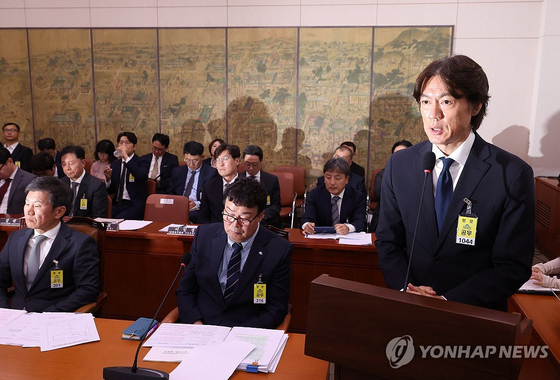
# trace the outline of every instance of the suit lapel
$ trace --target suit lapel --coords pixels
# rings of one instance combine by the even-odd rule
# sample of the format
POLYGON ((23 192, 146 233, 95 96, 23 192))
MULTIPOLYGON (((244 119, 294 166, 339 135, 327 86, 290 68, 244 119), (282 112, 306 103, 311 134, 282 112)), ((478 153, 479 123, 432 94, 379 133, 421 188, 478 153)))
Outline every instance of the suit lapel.
MULTIPOLYGON (((434 247, 438 238, 438 231, 435 210, 432 173, 430 173, 426 179, 424 197, 422 201, 422 206, 421 217, 429 238, 431 247, 434 247)), ((430 152, 432 148, 432 144, 428 142, 418 151, 418 156, 414 163, 418 168, 414 171, 415 179, 413 182, 416 184, 417 188, 413 194, 418 197, 418 202, 422 192, 422 186, 424 183, 424 178, 425 174, 423 168, 423 160, 426 153, 430 152)), ((416 244, 421 244, 421 239, 416 241, 416 244)), ((416 219, 416 214, 414 214, 414 223, 416 219)))
POLYGON ((8 195, 8 208, 12 201, 13 196, 14 196, 17 189, 18 189, 19 185, 22 180, 21 169, 18 168, 18 169, 11 184, 10 192, 8 195))
POLYGON ((10 261, 11 265, 14 265, 14 273, 21 274, 21 276, 14 276, 13 280, 16 288, 21 289, 26 289, 27 286, 24 271, 24 262, 26 246, 28 241, 33 234, 33 229, 26 229, 24 234, 19 237, 17 244, 17 248, 14 252, 10 252, 10 261))
MULTIPOLYGON (((353 202, 354 196, 354 190, 348 184, 345 189, 346 189, 342 200, 340 214, 340 223, 346 223, 349 218, 349 215, 351 210, 351 206, 353 202)), ((331 214, 332 216, 332 211, 331 214)))
POLYGON ((316 225, 320 226, 321 225, 317 222, 322 219, 327 221, 327 226, 332 226, 332 217, 331 202, 331 198, 330 194, 324 185, 323 187, 319 189, 319 193, 318 195, 320 199, 315 203, 319 206, 317 211, 323 214, 323 218, 317 218, 316 225), (324 205, 328 207, 320 207, 320 205, 324 205))
POLYGON ((217 232, 217 236, 212 240, 212 246, 210 264, 210 273, 215 274, 212 278, 212 285, 214 289, 213 294, 221 295, 218 300, 224 308, 225 304, 225 301, 222 295, 223 294, 220 285, 218 275, 219 267, 221 264, 224 250, 227 243, 227 236, 223 228, 217 232))

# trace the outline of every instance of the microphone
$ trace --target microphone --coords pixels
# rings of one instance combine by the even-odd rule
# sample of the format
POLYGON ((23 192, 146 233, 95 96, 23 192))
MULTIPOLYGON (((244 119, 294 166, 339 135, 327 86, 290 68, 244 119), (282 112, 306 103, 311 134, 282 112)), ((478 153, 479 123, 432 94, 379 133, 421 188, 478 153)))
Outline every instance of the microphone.
POLYGON ((146 339, 153 326, 155 326, 154 322, 159 312, 167 298, 181 271, 191 260, 191 252, 185 252, 181 259, 180 266, 169 288, 150 323, 148 328, 140 341, 137 348, 132 367, 124 367, 120 366, 114 367, 103 367, 103 379, 108 380, 151 380, 156 379, 169 380, 169 374, 163 371, 146 368, 138 368, 137 364, 139 351, 143 343, 146 339))
POLYGON ((427 179, 429 175, 432 171, 435 165, 436 158, 434 153, 430 151, 425 154, 423 158, 423 164, 424 178, 420 200, 420 203, 415 226, 411 247, 409 259, 408 266, 405 279, 404 284, 402 291, 406 291, 411 267, 412 257, 414 250, 415 242, 420 218, 427 179))

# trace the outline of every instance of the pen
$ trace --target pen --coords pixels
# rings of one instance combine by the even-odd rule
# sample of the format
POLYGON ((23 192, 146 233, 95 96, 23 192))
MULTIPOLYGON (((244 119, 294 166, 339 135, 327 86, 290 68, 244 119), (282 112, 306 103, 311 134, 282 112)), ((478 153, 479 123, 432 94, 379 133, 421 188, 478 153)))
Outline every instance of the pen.
POLYGON ((157 329, 159 325, 156 323, 148 332, 146 336, 147 337, 149 336, 157 329))

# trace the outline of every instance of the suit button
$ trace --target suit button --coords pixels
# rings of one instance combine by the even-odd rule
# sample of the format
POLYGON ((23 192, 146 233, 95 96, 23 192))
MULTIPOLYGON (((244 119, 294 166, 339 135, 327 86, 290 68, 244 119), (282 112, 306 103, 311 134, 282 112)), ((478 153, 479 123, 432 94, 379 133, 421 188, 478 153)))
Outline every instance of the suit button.
POLYGON ((434 263, 437 264, 441 263, 441 259, 438 257, 437 256, 434 260, 434 263))

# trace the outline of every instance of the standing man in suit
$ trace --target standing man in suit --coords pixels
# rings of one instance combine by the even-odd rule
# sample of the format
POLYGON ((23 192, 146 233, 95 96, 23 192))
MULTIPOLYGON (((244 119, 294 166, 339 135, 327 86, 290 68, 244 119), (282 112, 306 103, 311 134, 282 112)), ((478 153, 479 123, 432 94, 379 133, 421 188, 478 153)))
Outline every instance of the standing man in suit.
POLYGON ((265 216, 262 222, 264 224, 272 225, 279 228, 282 228, 280 214, 281 203, 279 181, 276 176, 263 171, 262 168, 263 152, 261 148, 255 145, 248 145, 243 152, 243 157, 246 171, 240 174, 241 177, 247 177, 256 180, 264 185, 267 192, 267 201, 265 211, 265 216))
MULTIPOLYGON (((348 185, 362 193, 367 195, 364 176, 359 175, 354 173, 350 171, 348 185)), ((343 158, 348 164, 350 166, 352 162, 353 154, 352 150, 346 146, 339 146, 335 151, 332 158, 343 158)), ((324 176, 318 178, 317 183, 317 187, 324 186, 325 182, 324 176)), ((364 208, 366 207, 366 203, 364 199, 364 208)))
POLYGON ((0 214, 23 214, 25 199, 25 189, 30 182, 34 180, 36 176, 19 168, 14 162, 7 148, 0 147, 0 214))
POLYGON ((4 136, 6 142, 4 146, 10 153, 13 161, 16 166, 30 173, 31 169, 30 164, 33 153, 32 149, 22 145, 19 142, 19 137, 20 129, 19 125, 15 123, 11 122, 4 124, 2 128, 4 136))
POLYGON ((476 133, 485 115, 489 99, 487 78, 482 68, 469 57, 458 55, 432 62, 417 78, 413 94, 418 103, 428 141, 420 143, 391 156, 386 166, 382 186, 379 224, 376 232, 379 263, 386 282, 393 289, 405 288, 411 293, 500 310, 507 311, 507 299, 530 277, 535 237, 535 206, 533 173, 531 167, 517 157, 485 141, 476 133), (424 155, 434 152, 436 159, 435 169, 428 177, 413 257, 409 257, 425 174, 422 164, 424 155), (409 284, 404 284, 410 260, 409 284))
POLYGON ((340 157, 335 157, 330 159, 325 165, 323 171, 324 172, 325 184, 312 190, 309 195, 306 207, 305 212, 302 218, 302 229, 305 234, 315 234, 315 226, 333 226, 338 234, 347 234, 353 232, 357 232, 364 231, 366 226, 366 214, 365 203, 366 195, 348 185, 350 174, 350 168, 346 160, 340 157))
POLYGON ((69 145, 61 151, 62 161, 62 167, 66 176, 60 180, 72 190, 73 199, 67 214, 70 216, 91 217, 89 218, 105 217, 108 204, 108 197, 106 188, 103 182, 89 174, 85 169, 85 152, 82 147, 69 145))
POLYGON ((167 152, 170 142, 169 136, 161 133, 155 133, 152 139, 152 153, 142 156, 142 160, 146 160, 149 168, 148 174, 148 178, 156 181, 156 193, 161 194, 165 194, 167 191, 173 170, 179 166, 178 159, 176 155, 167 152))
POLYGON ((104 172, 106 179, 106 185, 108 194, 115 194, 112 205, 112 218, 118 218, 136 220, 142 220, 144 216, 144 210, 147 197, 147 185, 148 161, 142 160, 139 156, 135 155, 135 149, 137 145, 137 138, 135 134, 131 132, 120 132, 117 138, 117 149, 120 154, 121 158, 111 163, 111 165, 105 168, 104 172))
POLYGON ((365 178, 365 169, 360 165, 355 162, 354 159, 356 155, 356 151, 357 147, 356 146, 353 142, 349 141, 346 141, 341 144, 341 146, 345 146, 352 150, 352 155, 350 165, 351 172, 361 176, 365 178))
POLYGON ((208 181, 204 186, 202 192, 202 197, 200 205, 200 213, 199 224, 222 222, 222 213, 224 205, 226 192, 227 188, 237 180, 238 176, 238 168, 240 160, 240 148, 236 145, 222 144, 215 150, 216 166, 219 176, 208 181))
POLYGON ((26 190, 25 219, 28 228, 13 232, 9 237, 0 255, 0 308, 24 309, 30 312, 72 312, 82 306, 95 301, 98 295, 99 277, 99 259, 95 240, 90 236, 74 230, 61 221, 71 203, 72 196, 70 189, 59 180, 53 177, 39 177, 29 184, 26 190), (7 290, 14 283, 15 293, 10 306, 8 305, 7 290))
POLYGON ((184 160, 187 165, 176 167, 173 171, 168 192, 170 194, 187 196, 190 200, 189 209, 189 222, 196 224, 199 223, 199 213, 201 196, 203 187, 206 182, 215 177, 219 177, 215 168, 208 165, 203 165, 204 153, 204 149, 203 145, 195 141, 189 141, 183 146, 184 160))
POLYGON ((65 176, 61 163, 61 153, 57 149, 55 140, 49 137, 38 140, 38 148, 40 152, 45 152, 51 155, 53 158, 56 168, 54 175, 55 177, 60 178, 66 177, 65 176))
POLYGON ((191 249, 192 258, 181 279, 177 292, 177 300, 181 322, 186 323, 267 328, 276 328, 283 320, 287 313, 290 287, 290 258, 294 247, 286 240, 259 225, 263 218, 267 195, 263 185, 253 180, 241 178, 228 188, 221 222, 198 227, 191 249), (258 286, 265 291, 265 297, 256 296, 258 286))

